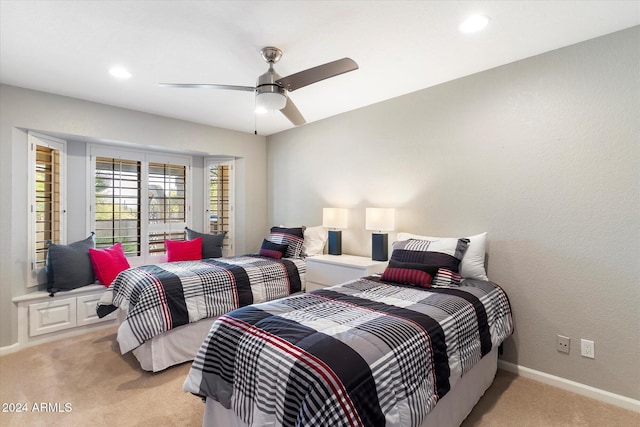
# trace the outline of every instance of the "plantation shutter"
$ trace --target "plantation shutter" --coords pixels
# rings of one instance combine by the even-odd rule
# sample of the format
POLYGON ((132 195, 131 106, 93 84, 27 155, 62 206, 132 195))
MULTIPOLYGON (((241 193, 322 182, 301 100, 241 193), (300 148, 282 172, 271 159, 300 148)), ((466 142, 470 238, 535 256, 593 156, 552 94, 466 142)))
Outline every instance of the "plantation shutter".
POLYGON ((101 157, 97 157, 95 172, 95 234, 96 247, 102 248, 110 246, 121 241, 126 256, 141 256, 141 162, 137 161, 101 157))
POLYGON ((186 235, 184 228, 187 223, 186 184, 187 166, 164 163, 149 163, 148 183, 149 239, 149 254, 156 254, 166 252, 165 239, 176 240, 186 240, 186 235))
POLYGON ((223 248, 229 248, 231 240, 231 189, 230 191, 232 166, 228 163, 224 164, 211 164, 209 168, 209 233, 216 234, 223 232, 227 232, 223 244, 223 248))
POLYGON ((61 235, 61 189, 60 180, 61 176, 60 167, 60 151, 51 147, 35 145, 35 204, 33 208, 35 215, 35 251, 34 268, 43 268, 46 263, 48 242, 60 243, 61 235))

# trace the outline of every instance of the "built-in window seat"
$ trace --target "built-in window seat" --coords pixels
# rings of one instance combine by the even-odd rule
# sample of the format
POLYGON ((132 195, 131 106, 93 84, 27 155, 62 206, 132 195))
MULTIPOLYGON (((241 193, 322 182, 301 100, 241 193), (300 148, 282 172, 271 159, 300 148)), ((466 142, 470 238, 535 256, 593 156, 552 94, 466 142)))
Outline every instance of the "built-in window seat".
POLYGON ((11 346, 14 351, 24 347, 51 341, 99 329, 116 325, 117 321, 115 312, 103 318, 97 318, 95 307, 106 288, 101 285, 88 285, 73 290, 57 292, 54 296, 50 296, 49 292, 39 291, 13 298, 12 302, 18 306, 18 346, 11 346))

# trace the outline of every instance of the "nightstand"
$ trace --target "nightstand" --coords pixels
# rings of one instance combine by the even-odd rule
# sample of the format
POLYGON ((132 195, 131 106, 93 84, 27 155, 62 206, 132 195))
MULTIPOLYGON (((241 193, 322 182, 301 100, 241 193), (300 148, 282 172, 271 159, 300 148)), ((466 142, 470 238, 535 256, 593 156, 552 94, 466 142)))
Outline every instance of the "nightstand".
POLYGON ((318 255, 320 256, 307 257, 306 276, 306 291, 308 292, 338 284, 377 273, 382 273, 387 266, 387 262, 375 261, 368 257, 364 257, 351 255, 318 255))

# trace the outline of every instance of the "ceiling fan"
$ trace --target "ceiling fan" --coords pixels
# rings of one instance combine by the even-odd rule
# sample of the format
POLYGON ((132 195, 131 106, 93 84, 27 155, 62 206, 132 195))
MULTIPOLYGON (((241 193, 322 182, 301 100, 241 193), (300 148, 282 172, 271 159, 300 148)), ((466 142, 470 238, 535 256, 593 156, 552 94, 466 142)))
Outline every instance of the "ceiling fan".
POLYGON ((159 83, 159 86, 181 88, 198 88, 249 91, 255 92, 256 100, 256 112, 280 110, 294 125, 298 126, 306 123, 304 118, 288 95, 288 93, 316 82, 358 69, 356 62, 349 58, 344 58, 298 72, 282 78, 274 69, 274 65, 282 58, 282 51, 275 47, 264 47, 261 52, 263 58, 269 65, 269 69, 263 74, 259 76, 255 87, 251 86, 244 86, 212 84, 164 83, 159 83))

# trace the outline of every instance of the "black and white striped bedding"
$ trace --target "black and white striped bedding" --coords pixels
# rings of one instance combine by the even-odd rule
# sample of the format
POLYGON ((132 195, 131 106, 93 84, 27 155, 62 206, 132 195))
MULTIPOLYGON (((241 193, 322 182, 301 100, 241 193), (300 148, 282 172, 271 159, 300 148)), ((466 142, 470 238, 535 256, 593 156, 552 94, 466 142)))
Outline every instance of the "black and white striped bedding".
POLYGON ((443 396, 485 355, 512 333, 512 316, 507 296, 499 286, 487 281, 466 280, 458 287, 427 289, 386 283, 374 278, 363 278, 342 285, 232 311, 216 321, 196 357, 184 385, 184 390, 219 402, 249 425, 346 426, 417 426, 443 396))
POLYGON ((249 255, 244 256, 164 263, 131 268, 120 273, 98 303, 97 312, 100 318, 119 307, 128 312, 118 331, 118 340, 122 354, 134 349, 146 341, 171 329, 206 318, 215 317, 242 306, 276 299, 304 290, 304 276, 307 266, 303 259, 274 259, 249 255))

